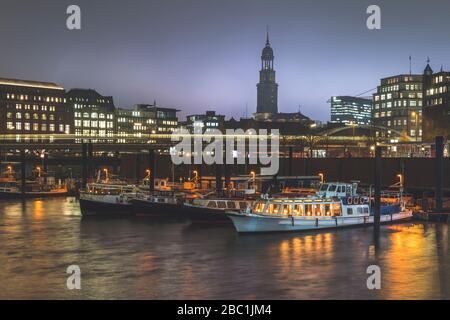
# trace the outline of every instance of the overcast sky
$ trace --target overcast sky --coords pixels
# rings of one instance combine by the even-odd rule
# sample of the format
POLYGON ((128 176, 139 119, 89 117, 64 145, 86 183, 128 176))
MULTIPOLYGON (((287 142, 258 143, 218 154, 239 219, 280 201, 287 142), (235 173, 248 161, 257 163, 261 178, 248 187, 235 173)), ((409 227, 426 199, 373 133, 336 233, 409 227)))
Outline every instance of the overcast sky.
POLYGON ((266 25, 270 25, 270 37, 275 56, 275 66, 279 92, 279 111, 296 112, 300 104, 303 113, 315 119, 328 120, 330 115, 327 100, 333 95, 355 95, 376 87, 381 77, 409 72, 409 55, 413 55, 413 72, 422 72, 429 55, 434 69, 450 69, 450 0, 412 1, 408 0, 382 1, 350 0, 132 0, 123 1, 91 0, 38 0, 0 0, 0 77, 56 82, 68 89, 75 87, 94 88, 104 95, 113 95, 117 107, 129 107, 137 103, 151 103, 155 100, 161 105, 177 107, 183 110, 182 115, 214 110, 228 116, 241 117, 248 103, 248 113, 256 112, 256 85, 258 81, 261 51, 265 42, 266 25), (82 11, 82 31, 69 31, 66 27, 66 7, 71 4, 78 4, 82 11), (382 30, 371 31, 366 28, 366 9, 371 3, 380 5, 382 12, 382 30))

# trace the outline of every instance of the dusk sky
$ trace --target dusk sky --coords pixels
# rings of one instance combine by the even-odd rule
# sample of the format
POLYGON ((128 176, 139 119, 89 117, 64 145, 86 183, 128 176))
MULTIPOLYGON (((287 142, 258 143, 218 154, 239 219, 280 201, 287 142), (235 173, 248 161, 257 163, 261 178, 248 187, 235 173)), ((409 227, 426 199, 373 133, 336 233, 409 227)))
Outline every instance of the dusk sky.
POLYGON ((376 87, 382 77, 409 72, 409 55, 412 55, 413 73, 422 72, 429 55, 433 69, 450 69, 450 0, 417 1, 403 0, 378 1, 354 0, 289 1, 285 0, 135 0, 122 1, 90 0, 38 0, 0 0, 0 77, 55 82, 67 88, 94 88, 102 94, 113 96, 117 107, 129 107, 137 103, 152 103, 155 99, 159 105, 180 108, 183 115, 211 110, 238 118, 244 115, 247 103, 249 115, 256 110, 256 85, 259 75, 261 51, 265 42, 266 25, 270 26, 270 37, 275 56, 275 67, 279 91, 279 110, 283 112, 296 112, 300 103, 303 113, 315 119, 329 120, 329 105, 326 101, 333 95, 355 95, 376 87), (71 4, 80 5, 82 12, 82 30, 70 32, 66 27, 66 7, 71 4), (382 30, 371 31, 366 28, 366 8, 372 4, 380 5, 382 12, 382 30))

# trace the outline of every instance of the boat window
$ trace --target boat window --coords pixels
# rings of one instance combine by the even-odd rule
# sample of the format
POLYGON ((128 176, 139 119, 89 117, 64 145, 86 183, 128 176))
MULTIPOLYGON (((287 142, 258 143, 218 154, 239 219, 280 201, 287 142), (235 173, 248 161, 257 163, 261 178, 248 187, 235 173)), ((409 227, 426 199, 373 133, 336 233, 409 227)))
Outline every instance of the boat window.
POLYGON ((336 192, 339 193, 343 192, 341 191, 341 189, 342 191, 341 186, 338 187, 336 192))
MULTIPOLYGON (((256 212, 262 212, 263 210, 263 203, 261 202, 257 202, 254 208, 255 213, 256 212)), ((242 206, 241 207, 240 205, 241 209, 243 209, 242 206)))
POLYGON ((351 208, 347 208, 347 215, 352 215, 353 213, 353 209, 351 208))
POLYGON ((341 208, 340 203, 334 203, 333 206, 333 215, 336 216, 340 216, 341 214, 341 208))
POLYGON ((313 212, 313 205, 311 204, 306 204, 305 207, 305 211, 307 216, 311 216, 313 212))
POLYGON ((225 208, 226 208, 226 203, 223 201, 218 201, 218 208, 222 208, 220 209, 225 208))
POLYGON ((369 209, 366 205, 364 208, 364 213, 369 213, 369 209))
POLYGON ((351 193, 351 188, 352 187, 348 186, 346 188, 347 191, 346 192, 347 194, 351 194, 352 192, 351 193))
POLYGON ((268 209, 268 213, 271 214, 279 214, 280 210, 280 205, 278 204, 269 204, 268 209))
POLYGON ((358 214, 362 214, 363 212, 363 211, 362 207, 357 207, 357 212, 358 214))
POLYGON ((231 201, 227 202, 227 208, 230 209, 236 209, 236 205, 235 202, 231 201))
POLYGON ((283 207, 282 214, 285 215, 291 215, 292 213, 292 206, 287 204, 284 204, 283 207))
POLYGON ((158 201, 160 203, 164 203, 164 201, 165 203, 164 198, 158 198, 157 202, 158 201))
POLYGON ((327 216, 331 216, 332 214, 331 208, 331 204, 327 204, 323 205, 325 206, 325 215, 327 216))
POLYGON ((314 210, 315 208, 314 212, 316 216, 322 216, 322 205, 318 204, 316 204, 314 210))
MULTIPOLYGON (((239 205, 240 209, 246 209, 248 206, 249 205, 245 202, 241 201, 240 203, 239 201, 239 205)), ((262 212, 263 204, 263 203, 261 203, 261 210, 262 212)))
POLYGON ((216 208, 217 206, 216 202, 214 201, 209 201, 207 207, 212 208, 216 208))
POLYGON ((294 206, 294 215, 301 216, 305 215, 304 214, 303 205, 299 204, 298 204, 294 206))
POLYGON ((328 187, 328 184, 323 184, 320 189, 320 191, 327 191, 328 187))
POLYGON ((335 191, 336 189, 336 185, 330 185, 330 187, 328 191, 335 191))

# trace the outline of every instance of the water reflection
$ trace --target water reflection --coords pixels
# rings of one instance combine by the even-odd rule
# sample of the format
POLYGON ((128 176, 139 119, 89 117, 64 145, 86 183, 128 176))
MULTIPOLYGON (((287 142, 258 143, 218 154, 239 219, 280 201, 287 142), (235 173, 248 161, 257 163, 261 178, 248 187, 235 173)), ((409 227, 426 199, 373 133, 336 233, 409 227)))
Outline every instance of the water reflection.
POLYGON ((3 248, 0 252, 3 279, 0 283, 0 298, 61 298, 68 299, 87 298, 208 299, 248 299, 252 298, 303 299, 346 299, 449 298, 450 251, 448 225, 436 224, 408 223, 382 227, 379 249, 375 250, 371 228, 358 228, 310 233, 249 235, 237 235, 231 227, 207 228, 193 228, 187 222, 179 221, 167 223, 136 219, 81 219, 77 201, 72 198, 42 200, 27 200, 23 202, 5 201, 0 209, 0 239, 3 248), (82 269, 82 290, 76 292, 65 289, 66 266, 77 263, 82 269), (382 291, 371 291, 366 288, 366 267, 376 263, 382 268, 382 291))

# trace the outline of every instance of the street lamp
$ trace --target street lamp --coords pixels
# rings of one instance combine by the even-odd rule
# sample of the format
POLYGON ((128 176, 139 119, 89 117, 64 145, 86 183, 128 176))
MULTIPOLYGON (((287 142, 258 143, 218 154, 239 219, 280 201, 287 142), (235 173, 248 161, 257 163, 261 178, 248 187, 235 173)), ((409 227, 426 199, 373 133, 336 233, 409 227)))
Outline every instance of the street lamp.
POLYGON ((108 170, 109 169, 105 168, 103 170, 105 174, 105 179, 108 183, 109 178, 108 175, 108 170))
POLYGON ((12 166, 8 165, 10 166, 7 166, 7 169, 11 175, 12 173, 12 166))
POLYGON ((194 177, 194 182, 197 183, 198 177, 198 171, 196 170, 193 171, 194 177))
POLYGON ((403 187, 404 179, 403 175, 401 174, 397 174, 397 176, 399 179, 399 183, 400 187, 403 187))
POLYGON ((320 177, 320 181, 322 185, 324 182, 324 174, 322 173, 318 173, 318 176, 320 177))
POLYGON ((38 177, 40 178, 41 176, 41 167, 37 166, 36 169, 38 173, 38 177))

